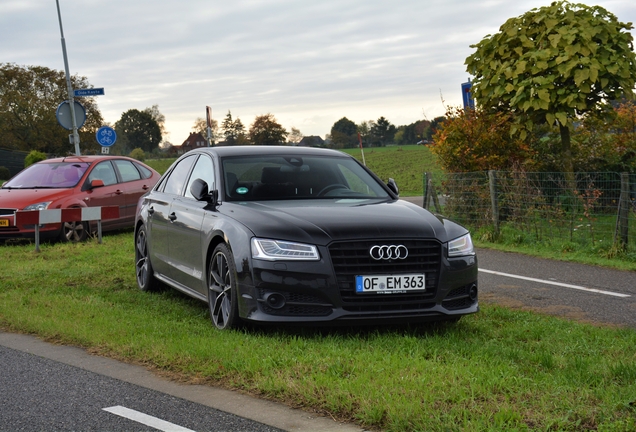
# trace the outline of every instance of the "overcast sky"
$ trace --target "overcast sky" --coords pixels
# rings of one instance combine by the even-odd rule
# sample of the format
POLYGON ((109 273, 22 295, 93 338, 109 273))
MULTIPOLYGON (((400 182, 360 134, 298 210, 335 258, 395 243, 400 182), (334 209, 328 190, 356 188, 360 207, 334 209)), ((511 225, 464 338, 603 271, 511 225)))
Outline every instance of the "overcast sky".
MULTIPOLYGON (((383 116, 397 126, 445 114, 445 106, 461 106, 461 84, 469 78, 463 61, 474 51, 469 47, 495 31, 509 18, 518 16, 534 8, 551 4, 551 0, 223 0, 59 0, 71 74, 87 77, 92 86, 105 88, 105 95, 96 98, 105 121, 114 124, 127 109, 144 109, 156 104, 166 118, 167 140, 178 145, 186 139, 196 118, 205 116, 206 104, 212 107, 213 117, 220 123, 229 110, 248 127, 257 115, 272 113, 288 131, 295 126, 305 135, 318 135, 324 138, 335 121, 345 116, 357 123, 383 116)), ((59 22, 55 0, 0 0, 0 62, 43 66, 64 71, 59 22)), ((583 0, 588 5, 601 5, 623 22, 636 22, 636 0, 583 0)))

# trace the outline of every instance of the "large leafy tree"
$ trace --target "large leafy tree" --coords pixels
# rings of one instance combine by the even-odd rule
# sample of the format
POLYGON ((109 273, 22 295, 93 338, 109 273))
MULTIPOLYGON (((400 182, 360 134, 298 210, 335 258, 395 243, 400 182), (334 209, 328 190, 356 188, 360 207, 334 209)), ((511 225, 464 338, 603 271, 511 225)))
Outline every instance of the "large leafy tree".
MULTIPOLYGON (((56 117, 56 110, 60 103, 68 99, 66 79, 64 72, 40 66, 20 66, 4 62, 0 67, 0 146, 11 149, 26 151, 37 150, 48 154, 63 155, 74 152, 74 147, 69 141, 70 132, 58 124, 56 117)), ((77 100, 86 109, 86 123, 79 129, 80 141, 80 149, 82 153, 97 153, 100 147, 96 141, 95 132, 104 122, 94 98, 82 98, 77 100)), ((91 88, 92 86, 85 77, 72 76, 71 81, 74 88, 91 88)))
POLYGON ((601 7, 558 1, 549 6, 535 9, 505 22, 498 33, 486 36, 480 43, 471 46, 477 50, 466 59, 467 70, 475 77, 472 91, 477 102, 484 108, 512 112, 517 123, 510 131, 522 137, 538 123, 558 126, 561 138, 561 156, 564 172, 573 172, 570 132, 575 121, 583 114, 600 109, 604 105, 625 95, 631 96, 636 80, 636 57, 633 51, 633 39, 629 31, 632 27, 631 23, 620 23, 615 16, 601 7))
POLYGON ((343 118, 335 122, 331 129, 330 133, 332 142, 332 147, 339 148, 344 148, 353 147, 357 141, 357 127, 355 123, 344 116, 343 118))
POLYGON ((257 115, 249 130, 249 137, 252 143, 256 145, 275 145, 284 143, 288 134, 285 128, 278 123, 274 115, 270 113, 258 116, 257 115))
MULTIPOLYGON (((192 127, 192 132, 199 133, 203 136, 207 138, 207 120, 199 116, 195 121, 192 127)), ((211 119, 211 139, 214 144, 221 136, 219 130, 218 121, 211 119)))
POLYGON ((130 109, 122 114, 120 120, 116 122, 115 127, 117 134, 117 138, 116 149, 123 154, 127 154, 135 148, 140 148, 145 152, 152 152, 159 147, 162 139, 161 127, 148 110, 140 111, 136 109, 130 109))

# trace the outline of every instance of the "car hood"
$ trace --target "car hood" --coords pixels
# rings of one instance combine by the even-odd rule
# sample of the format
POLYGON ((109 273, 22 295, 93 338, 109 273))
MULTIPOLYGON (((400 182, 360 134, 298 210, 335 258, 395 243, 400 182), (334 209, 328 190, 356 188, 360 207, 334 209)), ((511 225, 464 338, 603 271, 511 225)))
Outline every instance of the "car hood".
POLYGON ((0 189, 0 208, 12 209, 16 209, 20 210, 31 204, 47 201, 54 201, 73 194, 73 189, 51 189, 44 188, 40 189, 0 189))
POLYGON ((375 238, 436 238, 443 243, 465 234, 467 230, 459 225, 446 219, 439 217, 416 205, 402 200, 387 201, 342 199, 338 200, 286 201, 224 203, 219 207, 219 211, 241 222, 258 237, 281 239, 326 245, 335 240, 349 240, 375 238))

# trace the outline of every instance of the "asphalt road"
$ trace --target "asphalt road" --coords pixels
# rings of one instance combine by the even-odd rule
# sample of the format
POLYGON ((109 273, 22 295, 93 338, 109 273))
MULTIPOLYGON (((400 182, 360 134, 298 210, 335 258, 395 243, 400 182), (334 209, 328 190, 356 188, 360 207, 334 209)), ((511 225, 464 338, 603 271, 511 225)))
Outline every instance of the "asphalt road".
POLYGON ((636 272, 613 270, 599 267, 556 261, 485 249, 478 249, 480 303, 493 303, 543 313, 556 315, 570 319, 598 324, 636 328, 636 272))
POLYGON ((182 384, 163 379, 142 367, 91 355, 79 348, 49 344, 31 336, 0 332, 0 431, 176 431, 249 431, 260 432, 279 431, 338 432, 362 432, 359 427, 338 422, 331 419, 235 392, 207 386, 182 384))

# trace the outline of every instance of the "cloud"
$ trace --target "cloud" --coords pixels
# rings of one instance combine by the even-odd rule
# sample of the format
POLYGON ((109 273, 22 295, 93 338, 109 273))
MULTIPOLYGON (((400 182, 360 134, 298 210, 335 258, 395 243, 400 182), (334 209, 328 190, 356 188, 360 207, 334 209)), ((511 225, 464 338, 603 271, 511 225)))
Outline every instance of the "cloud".
MULTIPOLYGON (((289 130, 293 125, 307 135, 326 135, 335 121, 345 116, 357 122, 385 117, 397 125, 445 114, 445 105, 461 105, 460 84, 468 79, 463 60, 472 52, 470 45, 495 32, 505 20, 551 1, 493 1, 476 2, 465 0, 402 0, 395 2, 376 0, 325 0, 311 3, 295 0, 184 1, 172 0, 59 0, 71 73, 86 76, 95 87, 104 87, 106 94, 96 99, 106 121, 113 123, 129 108, 143 109, 156 104, 165 116, 171 140, 178 143, 186 138, 196 118, 205 116, 205 105, 211 105, 216 119, 221 121, 229 109, 248 126, 256 115, 271 113, 289 130)), ((0 57, 2 61, 28 65, 40 65, 63 70, 60 34, 56 8, 50 0, 4 0, 0 5, 0 57)), ((631 0, 597 1, 623 21, 635 21, 636 11, 631 0)))

